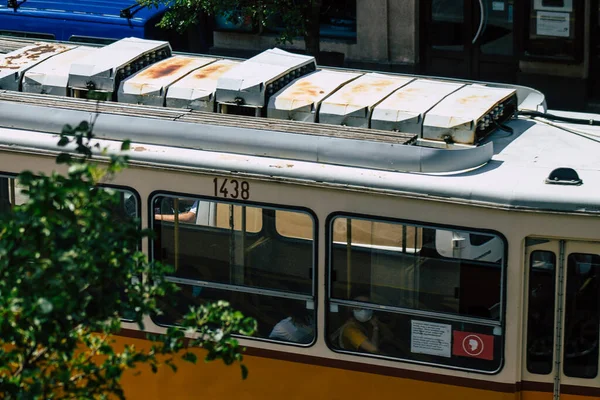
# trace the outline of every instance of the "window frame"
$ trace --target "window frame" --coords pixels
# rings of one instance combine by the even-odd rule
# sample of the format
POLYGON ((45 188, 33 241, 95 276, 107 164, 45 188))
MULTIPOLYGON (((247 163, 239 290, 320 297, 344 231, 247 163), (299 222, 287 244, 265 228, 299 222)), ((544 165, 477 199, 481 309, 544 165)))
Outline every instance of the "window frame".
MULTIPOLYGON (((499 231, 438 223, 428 223, 419 221, 390 217, 349 212, 336 211, 328 215, 325 222, 325 308, 324 324, 326 345, 332 352, 362 357, 375 358, 398 362, 403 362, 453 370, 457 370, 489 375, 495 375, 501 372, 505 363, 506 331, 506 303, 508 256, 508 242, 505 236, 499 231), (468 233, 493 235, 501 240, 504 246, 502 261, 499 265, 501 274, 500 279, 500 309, 497 321, 479 317, 462 316, 455 314, 376 304, 350 300, 336 299, 332 297, 332 272, 333 264, 332 260, 333 230, 335 218, 361 219, 373 222, 393 223, 406 225, 417 228, 425 228, 445 230, 454 230, 468 233), (371 310, 408 316, 435 319, 437 323, 452 322, 458 322, 501 328, 501 339, 500 358, 497 369, 491 371, 457 366, 370 353, 340 349, 332 344, 330 336, 331 328, 329 315, 333 306, 339 306, 346 307, 358 307, 371 310)), ((448 259, 442 255, 441 259, 448 259)))
MULTIPOLYGON (((315 212, 308 207, 284 205, 262 202, 224 199, 218 197, 163 190, 154 190, 148 197, 147 205, 148 223, 148 228, 154 232, 155 226, 153 205, 156 198, 161 197, 186 198, 193 200, 260 208, 262 210, 301 212, 310 216, 313 221, 312 258, 311 275, 312 279, 311 286, 311 295, 296 293, 296 294, 273 289, 255 288, 246 286, 166 276, 164 280, 177 284, 199 286, 219 290, 225 290, 235 292, 262 295, 301 301, 312 301, 314 316, 314 333, 312 341, 308 343, 298 343, 260 337, 249 336, 234 334, 233 337, 263 342, 274 343, 280 345, 308 348, 314 346, 318 340, 318 314, 319 310, 318 303, 318 243, 319 221, 315 212)), ((261 211, 262 219, 261 230, 253 234, 265 234, 264 232, 290 241, 305 240, 279 234, 276 228, 276 220, 270 228, 264 223, 265 213, 261 211)), ((156 261, 154 250, 154 239, 149 239, 148 252, 150 262, 156 261)), ((151 316, 152 322, 161 327, 178 327, 179 325, 162 323, 155 320, 155 316, 151 316)))
MULTIPOLYGON (((104 188, 112 189, 123 192, 127 191, 131 193, 134 197, 136 202, 136 213, 135 217, 138 218, 140 227, 141 229, 141 218, 142 214, 141 210, 142 200, 140 195, 138 191, 134 188, 130 186, 125 185, 121 185, 100 183, 101 184, 96 185, 97 187, 104 188)), ((13 179, 16 181, 19 175, 18 173, 11 173, 0 171, 0 178, 4 178, 13 179)), ((139 249, 141 249, 141 242, 139 245, 139 249)))
MULTIPOLYGON (((531 287, 535 270, 533 266, 534 256, 538 253, 547 253, 551 255, 553 263, 551 272, 552 274, 552 323, 551 330, 553 333, 556 328, 555 313, 554 308, 556 303, 557 289, 556 285, 558 269, 557 258, 556 254, 554 252, 547 250, 534 250, 529 254, 528 265, 528 271, 525 271, 527 275, 527 285, 526 290, 527 310, 524 309, 527 320, 527 331, 524 343, 527 350, 530 346, 530 336, 532 331, 530 323, 532 311, 532 299, 531 297, 532 287, 531 287)), ((553 371, 555 362, 554 357, 555 339, 554 334, 551 334, 552 341, 551 346, 552 351, 550 357, 550 370, 547 372, 541 372, 532 369, 529 351, 526 351, 524 368, 528 373, 543 376, 549 376, 553 371)))

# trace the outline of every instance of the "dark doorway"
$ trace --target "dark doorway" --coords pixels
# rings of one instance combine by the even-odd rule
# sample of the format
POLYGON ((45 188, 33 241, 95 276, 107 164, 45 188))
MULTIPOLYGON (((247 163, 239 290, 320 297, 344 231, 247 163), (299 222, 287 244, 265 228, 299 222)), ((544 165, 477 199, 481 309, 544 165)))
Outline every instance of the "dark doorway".
POLYGON ((516 82, 518 63, 516 46, 517 38, 514 21, 520 16, 516 7, 521 3, 514 0, 427 0, 422 2, 421 17, 422 69, 425 74, 487 81, 516 82))

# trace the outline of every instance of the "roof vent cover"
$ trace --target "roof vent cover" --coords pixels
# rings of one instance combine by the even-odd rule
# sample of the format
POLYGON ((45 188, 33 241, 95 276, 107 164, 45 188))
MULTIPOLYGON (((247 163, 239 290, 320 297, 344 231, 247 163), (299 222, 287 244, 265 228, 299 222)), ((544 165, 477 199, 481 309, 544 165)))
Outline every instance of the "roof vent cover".
POLYGON ((578 186, 583 184, 583 182, 580 178, 575 170, 571 168, 561 167, 553 170, 546 179, 544 183, 549 184, 572 185, 578 186))

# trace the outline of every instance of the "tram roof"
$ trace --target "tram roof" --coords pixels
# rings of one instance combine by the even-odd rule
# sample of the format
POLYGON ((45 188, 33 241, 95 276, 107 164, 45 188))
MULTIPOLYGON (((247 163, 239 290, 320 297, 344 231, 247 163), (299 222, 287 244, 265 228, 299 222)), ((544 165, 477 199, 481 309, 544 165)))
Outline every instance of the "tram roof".
MULTIPOLYGON (((113 91, 118 102, 99 102, 0 90, 0 143, 4 145, 52 148, 54 137, 37 132, 59 133, 65 123, 76 124, 83 119, 95 119, 95 135, 106 141, 131 139, 145 150, 131 155, 134 160, 194 168, 251 173, 339 185, 398 191, 426 197, 437 197, 465 202, 496 204, 505 207, 530 208, 577 212, 600 212, 600 203, 594 190, 600 179, 595 146, 600 146, 594 135, 600 134, 596 127, 586 127, 591 133, 578 136, 571 126, 559 126, 520 117, 503 121, 513 134, 494 129, 494 124, 505 108, 512 107, 509 118, 517 108, 546 112, 544 95, 532 89, 510 85, 315 68, 313 59, 276 50, 247 61, 228 60, 202 56, 171 56, 168 43, 135 39, 136 43, 127 40, 95 50, 85 60, 69 61, 68 53, 86 49, 72 46, 50 51, 51 55, 19 67, 24 90, 45 84, 58 81, 66 91, 83 87, 73 81, 85 82, 86 74, 80 74, 73 80, 73 71, 82 71, 81 65, 90 65, 90 76, 100 76, 108 91, 113 91), (557 166, 576 169, 585 183, 580 186, 546 185, 545 179, 557 166), (200 112, 196 110, 214 110, 218 104, 262 108, 268 119, 200 112), (266 62, 273 62, 272 68, 263 68, 258 80, 251 72, 266 62), (30 131, 28 135, 14 135, 13 127, 30 131), (154 108, 125 102, 160 104, 154 108), (59 68, 63 63, 69 68, 69 74, 59 68), (95 58, 105 63, 92 66, 95 58), (220 153, 229 153, 231 157, 219 158, 220 153), (485 130, 486 135, 478 136, 478 129, 485 130), (144 97, 159 99, 153 103, 144 97)), ((20 60, 27 47, 0 58, 0 65, 12 56, 20 60)), ((13 88, 0 81, 0 89, 13 88)), ((8 75, 0 67, 0 77, 8 75)))
MULTIPOLYGON (((24 72, 35 67, 38 81, 45 81, 44 72, 54 75, 69 75, 63 91, 56 88, 55 93, 64 93, 74 97, 110 99, 121 103, 144 104, 249 115, 262 115, 276 119, 295 120, 417 134, 419 139, 474 146, 513 113, 517 106, 537 109, 546 107, 543 96, 534 90, 517 86, 466 82, 450 82, 445 79, 424 79, 414 76, 356 71, 336 71, 318 68, 314 57, 292 53, 274 48, 242 62, 211 57, 172 55, 169 43, 135 38, 126 38, 97 49, 84 57, 58 62, 51 55, 39 60, 32 60, 20 69, 24 72), (419 93, 418 101, 410 94, 415 91, 419 93), (192 77, 199 72, 204 81, 192 77), (418 111, 411 102, 418 104, 418 111)), ((0 57, 0 62, 27 56, 27 49, 19 49, 0 57)), ((19 89, 19 77, 11 86, 0 84, 0 89, 19 89)), ((39 92, 37 86, 23 85, 21 90, 39 92)), ((42 44, 44 46, 56 46, 60 44, 42 44)))
MULTIPOLYGON (((242 154, 229 154, 225 158, 221 152, 144 143, 136 140, 132 143, 131 162, 173 167, 191 171, 209 171, 213 173, 244 175, 251 177, 276 177, 278 181, 287 181, 324 187, 352 188, 356 190, 395 192, 426 200, 436 199, 450 202, 510 209, 591 214, 600 215, 600 198, 596 189, 600 183, 600 166, 597 155, 600 145, 594 135, 600 136, 600 129, 594 126, 587 129, 592 135, 586 137, 563 129, 580 129, 579 125, 563 124, 559 127, 528 119, 518 118, 507 123, 514 133, 496 132, 487 139, 494 144, 494 155, 488 163, 477 168, 449 173, 417 173, 389 171, 355 167, 310 161, 291 160, 284 157, 270 157, 242 154), (570 167, 575 169, 583 181, 581 186, 569 186, 546 184, 545 179, 556 167, 570 167)), ((34 130, 25 135, 21 129, 0 128, 0 147, 25 150, 60 151, 56 144, 56 136, 34 130)), ((120 141, 102 140, 102 145, 114 151, 120 150, 120 141)))

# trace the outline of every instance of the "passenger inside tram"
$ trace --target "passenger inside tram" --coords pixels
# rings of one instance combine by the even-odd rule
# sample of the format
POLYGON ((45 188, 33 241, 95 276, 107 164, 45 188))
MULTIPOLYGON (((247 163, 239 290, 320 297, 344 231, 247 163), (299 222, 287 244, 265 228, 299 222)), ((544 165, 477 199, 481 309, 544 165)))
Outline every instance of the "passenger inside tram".
MULTIPOLYGON (((377 317, 373 315, 373 310, 356 308, 352 310, 352 315, 341 328, 339 336, 339 345, 342 349, 347 350, 360 351, 372 353, 379 353, 380 331, 379 323, 377 317)), ((355 300, 368 302, 370 297, 362 295, 355 298, 355 300)))
POLYGON ((307 309, 306 306, 300 303, 294 303, 289 310, 290 316, 283 319, 274 326, 273 329, 269 335, 269 339, 281 340, 284 341, 305 344, 311 342, 314 336, 315 327, 314 314, 307 309))
POLYGON ((171 210, 165 209, 165 205, 155 206, 155 212, 154 216, 155 220, 174 222, 177 216, 178 222, 193 223, 196 221, 199 201, 195 200, 191 204, 189 200, 181 199, 172 199, 170 209, 171 210), (177 214, 174 210, 178 210, 177 214))

